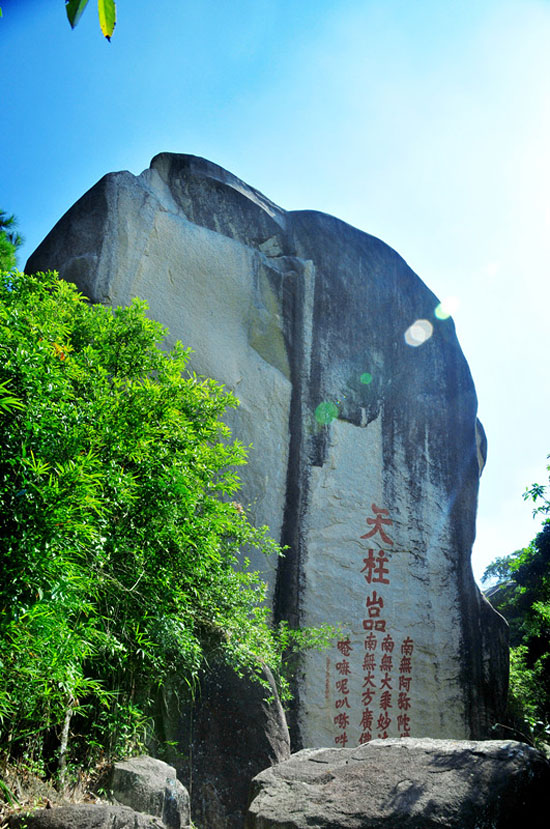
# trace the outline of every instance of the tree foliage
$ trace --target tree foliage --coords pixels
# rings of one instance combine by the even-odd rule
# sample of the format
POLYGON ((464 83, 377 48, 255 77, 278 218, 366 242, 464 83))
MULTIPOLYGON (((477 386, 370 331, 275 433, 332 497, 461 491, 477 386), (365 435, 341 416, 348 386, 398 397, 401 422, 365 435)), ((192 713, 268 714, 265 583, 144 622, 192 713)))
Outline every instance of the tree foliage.
MULTIPOLYGON (((482 580, 497 579, 497 583, 487 594, 492 604, 509 621, 510 629, 511 661, 510 682, 510 703, 511 715, 519 726, 534 733, 537 729, 545 734, 546 742, 550 734, 550 518, 544 522, 541 530, 529 546, 506 557, 499 558, 489 565, 482 580)), ((550 511, 550 504, 545 494, 548 490, 546 485, 533 484, 524 494, 524 498, 531 498, 537 505, 533 513, 547 515, 550 511)))
POLYGON ((5 211, 0 210, 0 271, 6 270, 10 270, 16 266, 16 256, 17 248, 23 243, 23 239, 16 230, 16 221, 13 215, 9 216, 5 211))
MULTIPOLYGON (((533 510, 533 515, 546 515, 550 513, 550 498, 547 497, 547 493, 550 494, 550 484, 544 485, 537 483, 533 483, 523 494, 524 500, 532 500, 536 505, 533 510)), ((546 468, 550 474, 550 464, 546 468)), ((550 453, 546 458, 550 460, 550 453)))
POLYGON ((280 676, 282 651, 294 639, 301 648, 319 634, 272 629, 264 603, 265 585, 240 556, 243 547, 277 555, 281 551, 264 528, 254 528, 235 497, 240 482, 235 469, 246 461, 246 452, 219 419, 226 408, 238 405, 233 395, 210 380, 186 373, 188 353, 178 342, 167 352, 158 347, 167 331, 146 316, 146 304, 136 299, 127 309, 89 305, 76 289, 50 272, 29 276, 12 271, 0 278, 0 386, 5 396, 1 407, 0 506, 1 519, 0 618, 0 742, 14 757, 23 753, 66 761, 63 734, 71 723, 70 755, 78 761, 96 751, 114 755, 126 751, 147 717, 145 699, 166 682, 193 682, 207 659, 220 657, 236 669, 256 672, 263 661, 280 676))

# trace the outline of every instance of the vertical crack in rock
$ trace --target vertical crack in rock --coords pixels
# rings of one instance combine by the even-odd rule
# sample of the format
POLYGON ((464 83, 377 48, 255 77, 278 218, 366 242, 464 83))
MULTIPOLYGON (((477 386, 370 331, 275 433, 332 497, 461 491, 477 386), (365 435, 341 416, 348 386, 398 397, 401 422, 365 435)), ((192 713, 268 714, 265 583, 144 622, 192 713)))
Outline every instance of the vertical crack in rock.
MULTIPOLYGON (((301 600, 304 590, 304 537, 303 530, 307 507, 309 472, 306 437, 304 431, 310 418, 308 414, 308 405, 310 397, 308 385, 310 374, 313 296, 315 281, 315 270, 311 262, 294 259, 296 270, 286 276, 284 287, 284 309, 285 331, 290 359, 290 370, 292 387, 289 418, 289 448, 285 504, 281 538, 282 545, 286 548, 284 558, 279 560, 274 598, 274 616, 276 623, 286 619, 293 628, 302 624, 301 600)), ((297 714, 300 704, 300 689, 298 681, 293 683, 293 698, 289 713, 289 721, 294 749, 301 748, 302 744, 297 723, 297 714)))
POLYGON ((300 579, 303 555, 303 539, 301 531, 307 504, 308 474, 304 448, 304 424, 307 419, 307 402, 308 394, 307 383, 309 375, 311 318, 311 294, 315 276, 311 263, 296 259, 296 271, 287 275, 284 287, 284 308, 285 330, 291 362, 290 366, 292 387, 289 420, 289 452, 286 495, 281 541, 288 549, 279 563, 276 586, 274 614, 276 621, 286 620, 293 626, 300 625, 300 602, 301 586, 300 579))

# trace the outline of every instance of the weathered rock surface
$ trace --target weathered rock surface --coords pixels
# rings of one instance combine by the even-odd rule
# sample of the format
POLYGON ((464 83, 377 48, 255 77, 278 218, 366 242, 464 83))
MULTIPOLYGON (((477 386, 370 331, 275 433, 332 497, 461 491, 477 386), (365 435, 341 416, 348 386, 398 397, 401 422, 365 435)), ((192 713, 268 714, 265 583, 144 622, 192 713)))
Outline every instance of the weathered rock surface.
POLYGON ((29 814, 19 814, 11 817, 8 822, 10 829, 165 829, 161 820, 156 817, 135 811, 129 807, 106 804, 71 804, 51 809, 45 809, 29 814))
POLYGON ((160 760, 147 756, 139 756, 120 761, 114 764, 110 779, 109 794, 114 803, 129 807, 135 811, 158 817, 168 829, 182 829, 188 825, 190 820, 190 806, 188 792, 176 776, 176 769, 160 760))
MULTIPOLYGON (((183 765, 181 771, 182 780, 192 779, 192 810, 194 819, 197 824, 208 829, 242 829, 249 798, 250 780, 269 764, 275 764, 290 758, 290 739, 285 717, 271 672, 265 668, 264 677, 271 691, 246 678, 240 678, 230 669, 220 665, 210 671, 205 678, 191 715, 192 719, 193 748, 188 764, 183 765)), ((180 741, 185 742, 186 721, 180 741)))
POLYGON ((475 739, 489 734, 491 724, 502 717, 507 681, 506 625, 477 591, 470 568, 479 475, 485 450, 473 383, 451 321, 434 316, 438 300, 396 252, 378 240, 330 216, 310 211, 286 212, 222 168, 196 157, 163 153, 152 160, 150 169, 136 177, 127 172, 108 174, 70 209, 32 256, 26 269, 56 268, 95 301, 125 305, 136 294, 149 301, 151 315, 169 326, 171 335, 193 348, 192 369, 227 384, 242 402, 230 423, 236 437, 255 446, 244 474, 243 501, 250 503, 256 522, 267 523, 289 551, 282 561, 252 561, 268 578, 276 617, 307 625, 341 623, 344 633, 329 653, 307 655, 300 672, 292 728, 295 746, 352 745, 377 737, 418 736, 475 739))
POLYGON ((550 784, 550 765, 542 754, 524 744, 511 741, 462 742, 412 739, 374 741, 353 749, 306 749, 296 754, 288 761, 263 772, 253 780, 253 796, 246 822, 247 829, 345 829, 514 829, 520 826, 542 829, 548 826, 547 796, 550 784))
POLYGON ((115 763, 107 778, 101 783, 108 786, 111 803, 66 803, 58 807, 42 809, 29 814, 24 813, 11 816, 9 822, 11 829, 188 829, 190 822, 190 805, 188 792, 177 778, 175 769, 167 763, 149 756, 138 756, 115 763))

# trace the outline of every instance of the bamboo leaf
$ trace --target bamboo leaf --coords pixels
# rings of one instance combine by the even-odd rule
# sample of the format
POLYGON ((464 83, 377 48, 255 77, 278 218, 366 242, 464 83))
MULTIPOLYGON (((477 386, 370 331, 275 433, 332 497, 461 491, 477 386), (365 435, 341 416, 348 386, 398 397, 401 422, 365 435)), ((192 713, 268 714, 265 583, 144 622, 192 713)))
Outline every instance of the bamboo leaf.
POLYGON ((0 382, 0 413, 4 410, 5 412, 9 412, 14 409, 20 409, 24 408, 22 401, 14 395, 10 393, 9 385, 7 381, 3 382, 0 382))
MULTIPOLYGON (((20 805, 20 803, 15 796, 4 782, 0 779, 0 791, 3 792, 4 797, 7 803, 12 806, 20 805)), ((0 10, 0 16, 2 16, 1 8, 0 10)))
POLYGON ((113 33, 116 22, 116 6, 114 0, 98 0, 98 9, 100 26, 103 34, 109 41, 113 33))
POLYGON ((66 12, 70 24, 73 29, 77 25, 88 2, 88 0, 66 0, 66 12))

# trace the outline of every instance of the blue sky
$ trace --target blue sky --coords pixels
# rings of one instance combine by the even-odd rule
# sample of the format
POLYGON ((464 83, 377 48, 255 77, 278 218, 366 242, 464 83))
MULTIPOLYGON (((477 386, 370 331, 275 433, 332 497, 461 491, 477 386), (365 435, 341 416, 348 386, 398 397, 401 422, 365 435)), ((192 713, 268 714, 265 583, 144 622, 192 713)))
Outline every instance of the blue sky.
POLYGON ((458 335, 472 371, 489 444, 488 462, 481 484, 474 571, 478 577, 493 556, 506 554, 528 543, 540 526, 520 496, 528 483, 547 479, 546 456, 550 451, 549 313, 550 305, 550 0, 415 0, 202 0, 118 0, 118 24, 110 45, 100 35, 94 0, 73 33, 66 20, 63 0, 0 0, 0 67, 3 79, 0 112, 0 207, 17 215, 26 243, 20 259, 21 265, 65 210, 105 173, 125 169, 139 174, 155 154, 164 150, 202 155, 232 171, 286 209, 315 209, 330 213, 390 243, 439 297, 455 296, 460 304, 454 314, 458 335))

